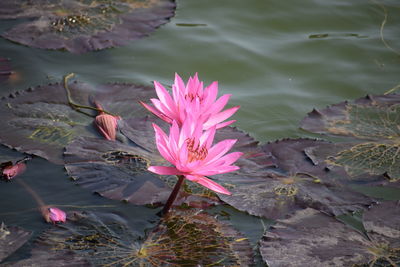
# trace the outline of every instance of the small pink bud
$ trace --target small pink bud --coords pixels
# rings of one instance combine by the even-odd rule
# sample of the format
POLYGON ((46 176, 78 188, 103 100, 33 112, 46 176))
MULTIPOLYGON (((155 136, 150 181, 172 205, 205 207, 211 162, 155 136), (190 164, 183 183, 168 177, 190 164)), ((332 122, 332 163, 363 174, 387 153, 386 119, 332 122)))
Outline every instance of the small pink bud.
POLYGON ((98 115, 95 117, 95 121, 94 122, 96 126, 102 135, 108 140, 110 140, 115 141, 116 137, 116 132, 118 125, 118 121, 120 118, 119 116, 115 116, 108 114, 104 112, 102 106, 96 101, 94 101, 96 108, 100 110, 98 115))
POLYGON ((66 222, 66 213, 60 209, 53 207, 44 207, 42 210, 43 215, 46 222, 55 224, 56 223, 62 223, 66 222))
POLYGON ((4 178, 8 180, 10 180, 14 177, 22 173, 26 170, 26 166, 25 163, 21 162, 14 165, 11 165, 4 168, 2 172, 4 178))
POLYGON ((107 114, 104 113, 97 115, 94 122, 96 126, 102 135, 108 140, 113 140, 113 142, 116 138, 116 132, 118 125, 118 119, 120 118, 107 114))

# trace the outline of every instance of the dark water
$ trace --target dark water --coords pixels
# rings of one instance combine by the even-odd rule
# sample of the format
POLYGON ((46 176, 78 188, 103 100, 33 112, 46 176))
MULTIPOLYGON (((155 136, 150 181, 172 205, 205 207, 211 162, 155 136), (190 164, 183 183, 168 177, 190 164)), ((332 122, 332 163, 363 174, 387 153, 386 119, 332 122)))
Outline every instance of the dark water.
MULTIPOLYGON (((378 1, 352 0, 332 1, 222 0, 186 0, 177 2, 176 16, 150 36, 123 47, 78 55, 57 51, 48 51, 22 46, 0 38, 0 57, 9 57, 17 75, 16 79, 0 86, 2 94, 49 82, 60 81, 63 75, 74 72, 79 80, 94 83, 120 81, 151 85, 153 79, 171 85, 175 71, 186 78, 196 72, 206 84, 218 79, 221 94, 229 93, 233 95, 230 105, 241 105, 240 109, 235 116, 239 128, 248 132, 262 143, 288 137, 311 137, 315 136, 298 129, 299 122, 313 107, 322 108, 330 104, 361 97, 367 94, 382 94, 400 84, 400 2, 396 0, 378 1)), ((29 163, 27 172, 20 177, 34 188, 43 198, 46 203, 62 207, 66 210, 96 206, 91 210, 113 210, 130 219, 132 226, 139 230, 150 226, 156 211, 104 199, 78 187, 72 185, 62 167, 51 164, 42 159, 36 158, 29 163)), ((16 182, 0 184, 0 220, 8 224, 19 225, 38 233, 46 227, 35 209, 36 204, 16 182)), ((261 219, 246 215, 228 207, 221 207, 216 210, 222 209, 231 214, 230 221, 252 241, 252 245, 256 246, 264 227, 261 219)), ((400 199, 399 191, 369 192, 390 199, 400 199)), ((14 21, 0 21, 0 31, 6 30, 14 21)))

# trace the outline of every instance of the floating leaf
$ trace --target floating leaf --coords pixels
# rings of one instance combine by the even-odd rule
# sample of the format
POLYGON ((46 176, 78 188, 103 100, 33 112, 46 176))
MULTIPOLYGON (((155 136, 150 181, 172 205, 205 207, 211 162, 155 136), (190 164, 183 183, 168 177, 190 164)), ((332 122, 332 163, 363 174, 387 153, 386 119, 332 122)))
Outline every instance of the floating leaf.
POLYGON ((252 262, 252 252, 247 240, 231 227, 218 221, 208 214, 193 211, 180 213, 173 212, 162 219, 157 227, 150 231, 145 238, 129 228, 127 224, 121 217, 111 214, 99 214, 84 212, 71 215, 68 223, 51 229, 42 236, 39 242, 42 249, 62 252, 69 251, 87 259, 95 266, 210 266, 214 265, 223 266, 249 266, 252 262))
POLYGON ((350 138, 351 142, 341 150, 329 155, 327 163, 331 165, 338 165, 344 167, 350 176, 358 176, 363 174, 372 175, 385 175, 393 181, 400 180, 400 115, 400 95, 392 94, 393 95, 373 96, 369 96, 350 102, 345 102, 328 107, 320 111, 314 110, 302 121, 301 127, 307 130, 318 133, 343 136, 350 138))
POLYGON ((399 205, 393 202, 389 202, 372 208, 364 213, 364 225, 371 240, 366 239, 363 235, 342 223, 313 209, 306 209, 298 212, 291 218, 280 221, 265 233, 260 243, 260 251, 264 260, 270 267, 279 266, 360 266, 367 267, 389 266, 396 267, 400 264, 400 209, 399 205))
MULTIPOLYGON (((57 83, 17 92, 0 100, 0 117, 4 122, 0 130, 0 137, 1 143, 23 152, 37 155, 57 164, 63 164, 62 153, 65 146, 77 136, 100 136, 94 128, 92 118, 73 109, 69 106, 64 86, 57 83)), ((70 84, 71 96, 74 102, 84 105, 90 105, 89 99, 92 95, 105 109, 124 118, 144 114, 143 110, 137 102, 140 99, 146 99, 154 94, 153 90, 147 87, 130 84, 108 84, 93 86, 83 83, 75 82, 70 84)))
POLYGON ((1 265, 5 267, 12 266, 27 267, 38 266, 77 266, 82 267, 91 266, 87 260, 83 257, 76 255, 71 252, 64 252, 45 250, 36 248, 31 251, 31 255, 32 254, 30 258, 21 260, 16 262, 7 262, 1 265))
POLYGON ((305 139, 288 139, 267 144, 262 147, 265 154, 264 159, 267 154, 275 165, 265 171, 259 175, 247 171, 246 166, 236 173, 217 176, 220 184, 226 187, 232 192, 231 196, 218 195, 222 200, 232 206, 242 211, 245 211, 252 215, 261 216, 273 219, 282 218, 289 216, 296 210, 303 209, 310 207, 317 209, 331 215, 337 215, 351 211, 361 209, 373 203, 372 199, 345 187, 329 177, 324 167, 314 165, 306 156, 302 151, 303 148, 321 143, 323 141, 317 141, 305 139))
POLYGON ((0 226, 0 262, 13 253, 24 244, 27 242, 31 235, 31 232, 25 230, 21 228, 12 226, 8 227, 3 224, 5 223, 1 223, 0 226))
POLYGON ((316 163, 311 160, 305 152, 305 150, 311 148, 326 145, 331 143, 324 141, 320 140, 306 139, 285 139, 273 142, 270 142, 263 146, 263 150, 273 156, 277 171, 282 171, 287 174, 299 174, 297 173, 305 174, 311 177, 315 177, 317 179, 321 179, 326 177, 328 173, 325 165, 316 163))
POLYGON ((108 198, 127 201, 138 205, 160 203, 165 201, 172 190, 156 175, 146 170, 152 162, 163 160, 155 155, 136 147, 128 146, 118 142, 103 140, 82 137, 77 139, 66 147, 65 155, 65 167, 69 175, 73 177, 77 184, 96 192, 103 196, 108 198))
POLYGON ((108 0, 90 1, 86 0, 58 1, 38 0, 32 1, 26 0, 20 1, 2 0, 0 6, 0 19, 21 18, 31 18, 31 21, 21 21, 2 35, 5 38, 15 42, 34 47, 48 49, 64 49, 74 53, 80 53, 112 47, 124 45, 130 40, 138 39, 148 35, 174 15, 175 3, 171 0, 108 0))

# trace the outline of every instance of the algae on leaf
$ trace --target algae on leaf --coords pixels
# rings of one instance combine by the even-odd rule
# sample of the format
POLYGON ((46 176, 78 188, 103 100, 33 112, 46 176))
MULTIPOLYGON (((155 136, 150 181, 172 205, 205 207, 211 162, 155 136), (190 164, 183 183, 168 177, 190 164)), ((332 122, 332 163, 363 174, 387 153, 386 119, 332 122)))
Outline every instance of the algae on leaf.
POLYGON ((331 215, 336 215, 362 209, 373 203, 373 199, 355 191, 339 182, 341 173, 333 173, 326 170, 325 166, 314 165, 304 153, 304 148, 318 146, 328 142, 306 139, 285 139, 261 146, 261 152, 265 155, 258 153, 258 157, 253 157, 247 158, 245 164, 240 165, 241 169, 235 173, 216 176, 216 180, 232 192, 231 196, 218 195, 223 201, 240 210, 256 216, 261 216, 272 219, 276 219, 288 217, 296 211, 307 208, 313 208, 331 215), (259 161, 259 157, 270 162, 269 167, 255 173, 252 171, 256 165, 254 161, 259 161))
POLYGON ((326 162, 330 165, 335 166, 342 166, 350 176, 359 176, 364 174, 371 175, 383 175, 393 181, 399 181, 400 175, 400 95, 394 94, 389 95, 377 96, 369 96, 350 102, 345 102, 328 107, 320 111, 314 110, 302 121, 301 127, 306 130, 317 133, 347 137, 349 143, 343 146, 341 150, 334 149, 335 153, 328 155, 326 162))
POLYGON ((364 212, 363 221, 369 239, 355 230, 331 217, 323 214, 313 209, 307 209, 299 211, 291 218, 280 221, 270 229, 266 231, 260 243, 260 251, 264 260, 270 267, 279 266, 361 266, 379 267, 383 266, 397 267, 400 263, 400 207, 398 202, 385 202, 364 212))
POLYGON ((162 219, 154 229, 149 230, 145 237, 130 228, 125 220, 116 215, 87 212, 74 213, 68 223, 51 229, 41 236, 38 246, 43 250, 51 250, 57 252, 70 252, 87 259, 95 266, 202 266, 212 265, 225 266, 249 266, 253 261, 251 248, 248 241, 229 225, 217 221, 214 217, 196 210, 181 212, 173 211, 162 219))

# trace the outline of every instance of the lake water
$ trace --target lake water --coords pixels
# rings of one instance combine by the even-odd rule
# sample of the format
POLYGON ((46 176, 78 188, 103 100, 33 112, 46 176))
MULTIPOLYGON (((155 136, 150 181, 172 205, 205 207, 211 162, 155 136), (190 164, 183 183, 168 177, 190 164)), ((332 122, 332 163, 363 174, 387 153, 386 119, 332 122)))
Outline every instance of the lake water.
MULTIPOLYGON (((262 143, 284 138, 317 137, 299 129, 299 121, 314 108, 323 108, 328 105, 361 97, 370 94, 382 94, 400 84, 400 2, 395 0, 376 1, 354 0, 325 1, 230 0, 178 0, 176 14, 170 21, 145 38, 131 42, 126 46, 78 55, 59 51, 49 51, 22 46, 0 38, 0 57, 9 57, 17 77, 13 80, 0 85, 2 95, 33 86, 61 81, 63 75, 72 72, 76 73, 78 80, 95 84, 106 82, 126 82, 151 85, 154 80, 170 85, 176 72, 186 79, 197 72, 205 84, 218 80, 220 94, 233 94, 229 106, 241 105, 240 109, 234 116, 237 126, 251 135, 262 143)), ((40 158, 36 158, 28 165, 28 171, 21 177, 35 189, 47 203, 76 206, 98 205, 94 210, 116 210, 132 220, 132 225, 138 229, 143 229, 152 224, 146 220, 137 219, 142 214, 144 218, 152 217, 156 211, 92 196, 88 191, 72 185, 62 167, 51 164, 40 158), (112 208, 99 207, 112 204, 112 208)), ((36 205, 18 184, 14 182, 0 185, 0 221, 24 227, 38 233, 47 227, 34 209, 36 205)), ((255 247, 263 232, 261 219, 246 215, 228 207, 217 208, 230 213, 232 224, 250 238, 255 247)), ((0 22, 0 30, 4 31, 15 22, 10 20, 0 22)), ((5 148, 3 153, 10 153, 5 148)))

